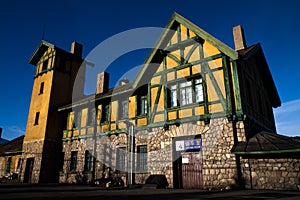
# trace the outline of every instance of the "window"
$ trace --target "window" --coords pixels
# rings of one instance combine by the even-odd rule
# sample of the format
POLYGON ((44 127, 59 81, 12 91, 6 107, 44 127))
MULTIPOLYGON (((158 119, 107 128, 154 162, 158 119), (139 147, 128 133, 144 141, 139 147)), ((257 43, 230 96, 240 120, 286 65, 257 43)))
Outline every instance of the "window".
POLYGON ((12 159, 10 156, 7 160, 5 172, 8 173, 10 173, 11 165, 12 159))
POLYGON ((42 71, 46 71, 48 67, 48 59, 44 61, 42 67, 42 71))
POLYGON ((80 128, 81 124, 81 115, 82 117, 81 113, 82 115, 81 111, 77 111, 76 114, 75 122, 75 126, 76 128, 80 128))
POLYGON ((196 102, 203 102, 204 100, 203 93, 203 89, 202 80, 200 77, 199 79, 195 79, 195 98, 196 102))
POLYGON ((90 110, 89 108, 88 117, 88 126, 94 126, 95 125, 96 113, 96 109, 95 108, 91 108, 90 110))
POLYGON ((192 93, 192 82, 190 81, 186 81, 188 82, 184 82, 179 84, 180 90, 180 105, 184 105, 191 104, 193 102, 192 93))
POLYGON ((147 146, 145 145, 141 145, 143 146, 138 146, 137 149, 137 170, 139 170, 139 172, 146 172, 147 170, 147 146))
POLYGON ((39 120, 40 112, 36 112, 35 118, 34 125, 38 125, 39 124, 39 120))
POLYGON ((18 158, 17 166, 17 170, 20 170, 22 161, 22 158, 18 158))
POLYGON ((121 148, 117 148, 117 156, 116 169, 120 171, 125 171, 126 154, 126 148, 124 147, 119 147, 121 148))
POLYGON ((174 107, 187 105, 189 104, 203 102, 204 100, 203 91, 203 83, 202 78, 198 78, 189 81, 178 83, 171 85, 170 86, 170 107, 174 107))
POLYGON ((76 151, 72 151, 71 154, 70 170, 71 171, 76 171, 77 165, 77 158, 78 152, 76 151))
POLYGON ((74 116, 74 112, 70 112, 69 115, 68 119, 67 130, 71 130, 76 128, 75 123, 74 116))
POLYGON ((122 113, 121 118, 124 118, 122 119, 127 118, 128 118, 128 101, 126 100, 124 101, 122 101, 122 113))
POLYGON ((103 122, 105 122, 109 121, 110 115, 110 106, 109 105, 105 105, 103 115, 103 122))
POLYGON ((42 82, 41 81, 39 94, 43 94, 44 92, 44 82, 42 82))
POLYGON ((85 160, 84 171, 92 171, 93 156, 92 155, 91 151, 87 150, 85 152, 85 160))
POLYGON ((147 97, 146 96, 142 96, 140 100, 140 115, 146 115, 147 113, 147 108, 148 110, 147 103, 147 97))
POLYGON ((171 90, 170 93, 171 103, 171 107, 176 107, 178 105, 177 102, 177 85, 172 85, 170 89, 171 90))
POLYGON ((65 154, 66 153, 62 152, 61 151, 59 159, 60 161, 58 167, 59 171, 63 171, 64 163, 64 158, 65 154))

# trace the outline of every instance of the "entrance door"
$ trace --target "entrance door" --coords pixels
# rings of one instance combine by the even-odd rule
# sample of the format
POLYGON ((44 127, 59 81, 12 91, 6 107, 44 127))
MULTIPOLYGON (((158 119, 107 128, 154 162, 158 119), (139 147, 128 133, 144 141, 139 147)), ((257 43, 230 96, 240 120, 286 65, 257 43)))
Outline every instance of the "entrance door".
POLYGON ((202 167, 202 158, 200 152, 183 152, 182 155, 182 178, 183 188, 188 189, 195 189, 202 188, 203 184, 202 167))
POLYGON ((34 163, 34 158, 27 158, 26 162, 26 166, 24 176, 24 183, 31 183, 32 181, 32 175, 34 163))

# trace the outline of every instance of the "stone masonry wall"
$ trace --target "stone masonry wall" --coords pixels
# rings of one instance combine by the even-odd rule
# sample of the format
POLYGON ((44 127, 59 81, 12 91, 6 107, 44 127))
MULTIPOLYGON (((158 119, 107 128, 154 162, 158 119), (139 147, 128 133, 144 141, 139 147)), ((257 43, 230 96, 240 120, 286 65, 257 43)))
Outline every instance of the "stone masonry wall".
POLYGON ((225 118, 220 118, 216 119, 212 119, 208 125, 205 125, 203 121, 199 121, 196 123, 184 123, 177 126, 173 125, 169 127, 169 130, 165 131, 161 128, 154 128, 148 136, 149 153, 148 157, 149 172, 152 174, 165 174, 169 184, 169 187, 173 187, 173 176, 172 139, 174 137, 186 136, 193 135, 201 135, 202 140, 203 170, 203 186, 205 189, 220 188, 224 188, 229 189, 233 186, 238 185, 238 173, 235 155, 231 154, 231 150, 234 144, 234 138, 241 140, 245 140, 245 136, 244 127, 242 122, 234 125, 225 118))
POLYGON ((88 150, 93 149, 94 145, 94 141, 90 138, 86 139, 77 140, 69 141, 65 141, 63 142, 64 162, 62 171, 60 173, 59 182, 62 183, 68 183, 73 184, 81 182, 89 182, 90 178, 89 173, 85 173, 84 171, 85 157, 85 151, 88 150), (77 151, 77 159, 76 170, 74 171, 70 171, 71 157, 72 151, 77 151))
MULTIPOLYGON (((121 133, 117 135, 101 136, 97 141, 97 151, 96 156, 97 162, 95 178, 100 178, 105 175, 105 170, 106 172, 108 167, 111 172, 111 175, 117 175, 122 178, 125 184, 126 182, 126 173, 118 171, 117 171, 116 167, 117 161, 117 149, 120 148, 126 148, 127 146, 127 136, 125 133, 121 133)), ((125 169, 127 169, 127 155, 125 158, 125 169)))
MULTIPOLYGON (((127 148, 127 134, 122 133, 117 135, 101 136, 97 137, 95 142, 95 138, 90 138, 63 142, 64 162, 63 169, 60 173, 60 183, 73 183, 71 184, 79 183, 80 180, 84 179, 88 183, 93 180, 93 176, 98 179, 103 177, 107 168, 111 168, 111 169, 114 174, 118 173, 118 174, 123 180, 126 184, 127 172, 121 172, 116 170, 116 153, 117 148, 122 147, 127 148), (96 152, 91 152, 96 159, 94 169, 94 173, 90 172, 84 172, 85 156, 85 150, 94 150, 94 146, 96 143, 96 152), (71 151, 78 151, 77 160, 77 166, 76 171, 70 173, 71 151)), ((148 133, 146 130, 136 131, 136 137, 135 141, 136 147, 135 152, 137 152, 137 147, 140 145, 147 145, 148 140, 147 139, 148 133)), ((144 184, 149 175, 149 172, 137 172, 135 175, 135 184, 144 184)), ((125 170, 127 170, 127 155, 126 157, 125 166, 125 170)))
POLYGON ((231 154, 231 150, 234 144, 235 140, 245 140, 244 132, 244 128, 242 123, 235 124, 229 121, 225 118, 220 118, 211 120, 208 130, 202 134, 203 150, 203 185, 204 189, 230 189, 239 185, 238 180, 238 168, 237 161, 235 155, 231 154))
POLYGON ((160 128, 153 128, 152 132, 148 134, 148 169, 149 173, 155 175, 160 174, 164 174, 166 177, 169 184, 169 188, 173 186, 173 180, 172 159, 172 137, 169 131, 164 132, 163 128, 158 127, 160 128))
POLYGON ((26 167, 27 158, 34 158, 34 164, 32 173, 31 178, 32 179, 28 181, 31 183, 38 183, 39 181, 41 165, 43 148, 44 141, 42 140, 35 140, 37 141, 24 142, 22 152, 23 152, 22 157, 23 161, 21 169, 21 176, 20 178, 22 183, 24 180, 24 175, 26 167))
MULTIPOLYGON (((140 130, 142 131, 137 131, 135 135, 135 139, 136 147, 135 151, 137 154, 137 147, 141 145, 147 145, 147 152, 149 152, 150 151, 148 143, 148 131, 146 130, 140 130)), ((146 181, 150 174, 149 172, 149 168, 148 167, 147 171, 138 171, 138 168, 135 174, 135 183, 138 184, 145 184, 146 181)), ((148 158, 149 160, 149 154, 147 154, 148 158)))
MULTIPOLYGON (((217 119, 212 119, 209 124, 205 124, 203 121, 183 123, 178 126, 174 125, 170 125, 167 131, 162 127, 152 128, 151 132, 144 130, 136 131, 136 136, 135 140, 136 144, 136 152, 139 145, 147 145, 148 157, 148 171, 141 173, 137 172, 135 176, 137 184, 143 184, 150 174, 165 174, 170 188, 173 188, 173 138, 185 136, 201 135, 202 140, 203 170, 203 185, 204 189, 221 188, 229 189, 233 186, 238 185, 238 173, 236 159, 235 155, 231 154, 231 150, 234 144, 235 139, 240 141, 245 140, 245 136, 244 127, 242 122, 234 124, 225 118, 219 118, 217 119)), ((95 142, 93 138, 83 139, 64 142, 63 150, 65 153, 65 159, 63 172, 61 176, 60 182, 76 183, 76 175, 83 175, 84 165, 84 157, 86 149, 93 149, 95 142), (76 173, 72 173, 68 172, 71 156, 71 151, 78 151, 78 161, 76 173)), ((116 161, 116 148, 121 147, 127 147, 127 134, 121 134, 97 137, 96 142, 97 150, 95 155, 96 159, 94 177, 101 178, 106 167, 111 167, 115 173, 116 161)), ((120 174, 126 184, 126 173, 120 174)), ((126 164, 127 166, 127 157, 126 164)))
POLYGON ((283 190, 300 190, 300 158, 256 158, 251 158, 242 158, 241 163, 245 185, 246 189, 262 189, 283 190))

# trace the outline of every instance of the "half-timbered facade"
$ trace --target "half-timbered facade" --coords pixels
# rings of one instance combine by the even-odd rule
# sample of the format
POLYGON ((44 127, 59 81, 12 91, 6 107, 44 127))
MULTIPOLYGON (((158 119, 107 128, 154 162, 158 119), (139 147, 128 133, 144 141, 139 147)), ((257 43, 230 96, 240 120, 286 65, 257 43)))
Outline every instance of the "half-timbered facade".
MULTIPOLYGON (((236 140, 246 140, 246 124, 249 123, 249 136, 251 127, 254 123, 258 129, 276 132, 273 117, 272 108, 281 105, 273 82, 267 87, 261 83, 261 89, 265 94, 271 90, 275 90, 275 99, 261 97, 260 104, 267 105, 265 116, 252 116, 259 121, 253 121, 245 115, 256 109, 256 99, 246 98, 251 94, 255 94, 258 88, 250 88, 253 80, 247 78, 248 74, 238 70, 245 67, 240 54, 179 15, 175 14, 170 21, 156 46, 151 52, 133 83, 121 84, 117 87, 109 90, 104 83, 98 82, 97 87, 104 87, 101 92, 82 101, 60 108, 61 112, 69 110, 68 124, 63 136, 64 167, 61 176, 61 182, 76 182, 78 175, 87 177, 90 181, 92 177, 100 178, 107 167, 110 167, 126 179, 127 173, 130 169, 128 165, 130 143, 128 135, 129 131, 126 122, 132 123, 134 127, 135 139, 135 172, 136 183, 143 183, 149 174, 165 174, 170 187, 217 187, 237 184, 238 179, 237 162, 235 155, 230 152, 236 140), (87 161, 91 154, 96 159, 90 166, 87 161), (216 174, 211 173, 212 168, 217 168, 216 174), (124 150, 123 154, 118 153, 120 149, 124 150), (245 101, 244 105, 242 99, 246 94, 245 101), (77 166, 72 165, 76 160, 77 166), (138 153, 143 149, 143 154, 138 153)), ((106 81, 108 74, 104 73, 99 75, 99 81, 106 81)), ((263 74, 272 81, 270 72, 263 74)), ((258 76, 258 83, 262 82, 262 78, 258 76)), ((251 55, 251 62, 257 62, 251 55)), ((267 68, 266 62, 261 68, 267 68)))
POLYGON ((230 188, 242 185, 245 181, 239 154, 235 152, 235 147, 250 140, 253 136, 262 131, 276 134, 276 130, 272 108, 280 106, 281 102, 260 44, 246 46, 242 28, 238 26, 234 28, 234 35, 235 49, 231 48, 181 16, 175 13, 170 20, 161 36, 132 83, 127 80, 121 80, 118 86, 112 89, 108 85, 109 75, 105 72, 98 74, 97 89, 94 95, 86 96, 74 102, 60 106, 57 111, 60 116, 64 116, 64 126, 58 129, 62 142, 62 150, 59 173, 59 183, 87 183, 105 176, 109 173, 120 177, 128 184, 144 184, 149 175, 164 175, 168 182, 168 187, 179 188, 230 188))

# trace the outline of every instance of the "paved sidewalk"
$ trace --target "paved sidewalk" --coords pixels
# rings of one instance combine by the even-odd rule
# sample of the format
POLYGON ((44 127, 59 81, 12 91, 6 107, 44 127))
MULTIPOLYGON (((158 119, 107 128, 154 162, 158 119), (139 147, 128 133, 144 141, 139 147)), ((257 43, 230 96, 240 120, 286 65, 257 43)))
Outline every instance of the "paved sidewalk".
POLYGON ((0 199, 29 199, 34 200, 41 199, 45 200, 50 199, 57 199, 72 200, 76 199, 91 200, 96 200, 106 199, 104 200, 129 199, 150 200, 157 199, 168 200, 174 199, 178 200, 215 199, 223 199, 227 200, 244 199, 300 199, 300 191, 281 191, 259 190, 244 190, 222 191, 210 191, 174 189, 143 189, 139 188, 133 189, 105 189, 97 187, 85 186, 80 186, 76 185, 72 186, 68 185, 36 185, 20 184, 18 185, 0 185, 0 199))

